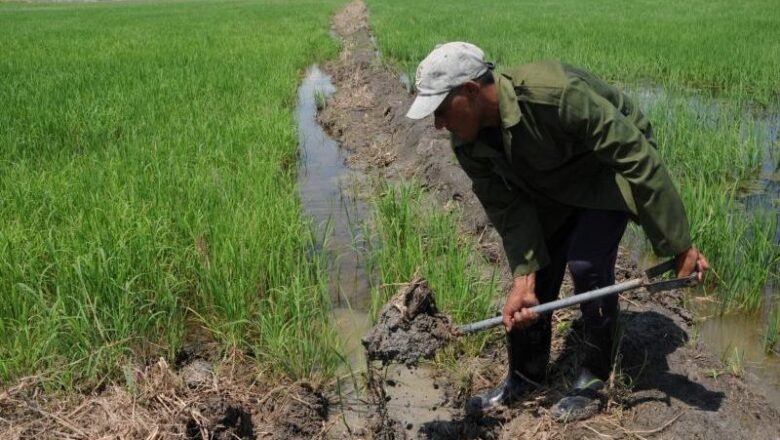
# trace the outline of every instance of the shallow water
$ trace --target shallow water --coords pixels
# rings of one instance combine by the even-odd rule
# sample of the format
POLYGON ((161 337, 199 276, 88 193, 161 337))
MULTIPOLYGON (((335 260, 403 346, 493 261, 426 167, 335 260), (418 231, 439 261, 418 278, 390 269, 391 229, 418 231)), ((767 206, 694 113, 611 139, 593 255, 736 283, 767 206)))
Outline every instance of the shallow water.
POLYGON ((345 166, 345 156, 339 145, 324 132, 317 120, 317 95, 328 97, 335 91, 331 78, 314 65, 308 71, 298 91, 297 117, 301 158, 298 179, 300 195, 305 213, 311 218, 319 240, 319 251, 325 253, 329 266, 331 298, 334 303, 334 321, 338 326, 345 345, 345 353, 353 369, 362 369, 365 365, 360 339, 368 328, 368 317, 366 312, 370 304, 370 289, 367 275, 355 247, 360 245, 362 234, 362 223, 367 208, 356 196, 357 189, 356 176, 345 166))
MULTIPOLYGON (((775 408, 780 408, 780 356, 764 353, 761 342, 763 326, 757 328, 756 321, 765 321, 766 317, 761 318, 752 315, 738 314, 730 314, 721 316, 714 316, 703 321, 698 328, 698 336, 703 343, 708 346, 725 361, 737 350, 745 369, 749 381, 757 381, 760 389, 775 408)), ((700 314, 705 312, 700 310, 700 314)))
MULTIPOLYGON (((766 354, 763 350, 763 332, 767 325, 770 317, 767 309, 757 314, 734 312, 725 315, 720 314, 719 305, 711 296, 706 296, 700 289, 688 289, 686 293, 686 301, 689 308, 696 318, 696 323, 688 335, 692 339, 696 339, 724 362, 737 350, 741 358, 747 380, 759 386, 755 387, 762 392, 773 407, 780 408, 780 357, 776 354, 766 354)), ((633 260, 637 261, 640 268, 645 269, 661 262, 645 245, 642 233, 636 230, 629 230, 624 237, 621 245, 628 250, 633 260)), ((765 288, 766 301, 776 301, 777 291, 773 284, 769 283, 765 288)), ((726 373, 715 371, 714 375, 726 373)))
POLYGON ((316 119, 316 94, 321 93, 328 96, 335 91, 330 78, 315 66, 310 69, 299 90, 297 115, 301 156, 299 175, 299 190, 305 213, 312 218, 323 251, 327 253, 331 264, 333 299, 337 306, 350 307, 355 310, 366 310, 368 305, 368 280, 355 248, 362 234, 361 223, 367 208, 356 196, 357 188, 356 176, 346 167, 344 154, 336 143, 322 129, 316 119))

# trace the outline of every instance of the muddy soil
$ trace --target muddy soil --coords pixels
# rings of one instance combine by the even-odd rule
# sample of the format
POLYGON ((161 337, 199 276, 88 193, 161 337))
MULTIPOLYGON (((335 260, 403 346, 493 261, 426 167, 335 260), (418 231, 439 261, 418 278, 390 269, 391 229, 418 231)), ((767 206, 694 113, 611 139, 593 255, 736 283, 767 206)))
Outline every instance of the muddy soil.
POLYGON ((387 363, 393 362, 411 365, 423 359, 430 359, 441 348, 450 342, 454 337, 455 330, 451 324, 449 318, 439 312, 436 306, 434 296, 425 279, 417 278, 401 288, 380 311, 375 325, 362 341, 369 360, 375 360, 387 363))
MULTIPOLYGON (((461 410, 468 396, 496 384, 507 371, 501 336, 477 358, 460 360, 455 368, 443 368, 437 380, 445 389, 443 405, 449 408, 451 416, 423 421, 412 429, 398 430, 398 418, 378 408, 375 415, 391 428, 370 431, 353 438, 563 438, 779 439, 780 413, 769 406, 760 391, 730 373, 714 354, 706 352, 691 333, 693 317, 683 306, 682 292, 655 294, 640 292, 622 296, 620 363, 609 383, 609 400, 600 415, 585 421, 557 425, 549 416, 549 409, 564 393, 578 362, 577 311, 555 312, 553 353, 548 380, 522 403, 514 407, 497 410, 476 419, 468 419, 461 410)), ((333 29, 344 41, 340 57, 324 66, 338 88, 319 117, 326 130, 350 153, 346 163, 370 176, 394 180, 415 178, 421 181, 445 210, 457 205, 464 213, 463 229, 478 241, 488 262, 506 267, 498 237, 470 189, 469 179, 457 165, 446 134, 434 131, 431 118, 416 122, 403 117, 413 98, 398 79, 398 74, 379 60, 369 30, 368 13, 363 3, 355 0, 333 18, 333 29)), ((625 254, 620 255, 617 275, 619 280, 637 277, 639 270, 625 254)), ((373 380, 376 395, 384 396, 387 390, 399 385, 382 380, 373 380)))
POLYGON ((0 437, 4 440, 39 439, 135 439, 158 440, 168 439, 211 440, 298 439, 324 438, 328 430, 329 402, 318 388, 306 383, 281 384, 271 389, 272 378, 260 377, 246 366, 252 363, 237 354, 228 361, 216 364, 200 358, 172 368, 162 358, 154 364, 126 372, 133 378, 129 387, 112 386, 92 395, 53 395, 43 392, 38 378, 29 378, 0 393, 0 437))

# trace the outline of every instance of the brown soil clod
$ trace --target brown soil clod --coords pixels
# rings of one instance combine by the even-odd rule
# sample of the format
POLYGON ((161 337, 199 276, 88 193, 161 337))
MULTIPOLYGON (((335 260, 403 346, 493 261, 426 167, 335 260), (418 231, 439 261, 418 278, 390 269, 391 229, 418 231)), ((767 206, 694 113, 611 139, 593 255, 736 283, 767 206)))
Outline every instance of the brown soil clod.
POLYGON ((196 389, 209 384, 213 377, 213 369, 211 363, 201 359, 197 359, 186 365, 180 370, 179 375, 185 385, 190 389, 196 389))
POLYGON ((387 363, 393 362, 413 364, 419 360, 432 358, 436 351, 446 345, 454 338, 455 330, 449 318, 439 312, 436 306, 434 296, 425 279, 416 278, 399 290, 381 310, 376 324, 362 340, 369 360, 377 360, 387 363))

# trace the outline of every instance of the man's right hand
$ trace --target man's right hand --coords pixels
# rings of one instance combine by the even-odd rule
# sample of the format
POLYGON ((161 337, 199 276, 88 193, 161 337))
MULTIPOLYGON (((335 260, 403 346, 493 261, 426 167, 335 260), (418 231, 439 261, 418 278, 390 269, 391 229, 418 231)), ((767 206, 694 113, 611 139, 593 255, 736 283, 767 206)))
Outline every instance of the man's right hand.
POLYGON ((540 304, 535 293, 535 273, 526 275, 514 278, 512 287, 508 295, 503 311, 503 322, 507 332, 511 331, 514 328, 525 328, 538 318, 538 314, 532 312, 529 308, 540 304))

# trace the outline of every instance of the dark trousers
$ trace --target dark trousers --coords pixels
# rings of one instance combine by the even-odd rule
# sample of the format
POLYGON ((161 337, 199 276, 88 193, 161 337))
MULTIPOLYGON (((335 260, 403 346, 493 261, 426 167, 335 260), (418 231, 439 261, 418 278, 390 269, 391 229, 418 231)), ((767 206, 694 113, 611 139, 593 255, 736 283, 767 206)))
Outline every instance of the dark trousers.
MULTIPOLYGON (((581 293, 614 284, 614 271, 619 243, 627 225, 628 214, 616 211, 580 210, 571 216, 564 225, 545 242, 550 258, 550 264, 536 273, 536 293, 541 304, 557 299, 567 264, 574 282, 574 294, 581 293)), ((602 299, 582 304, 584 351, 583 366, 589 369, 604 380, 609 375, 613 357, 613 336, 618 310, 618 295, 612 295, 602 299)), ((544 377, 549 360, 552 329, 551 324, 551 314, 541 315, 533 325, 521 330, 512 330, 508 336, 510 366, 533 380, 541 381, 544 377)))

